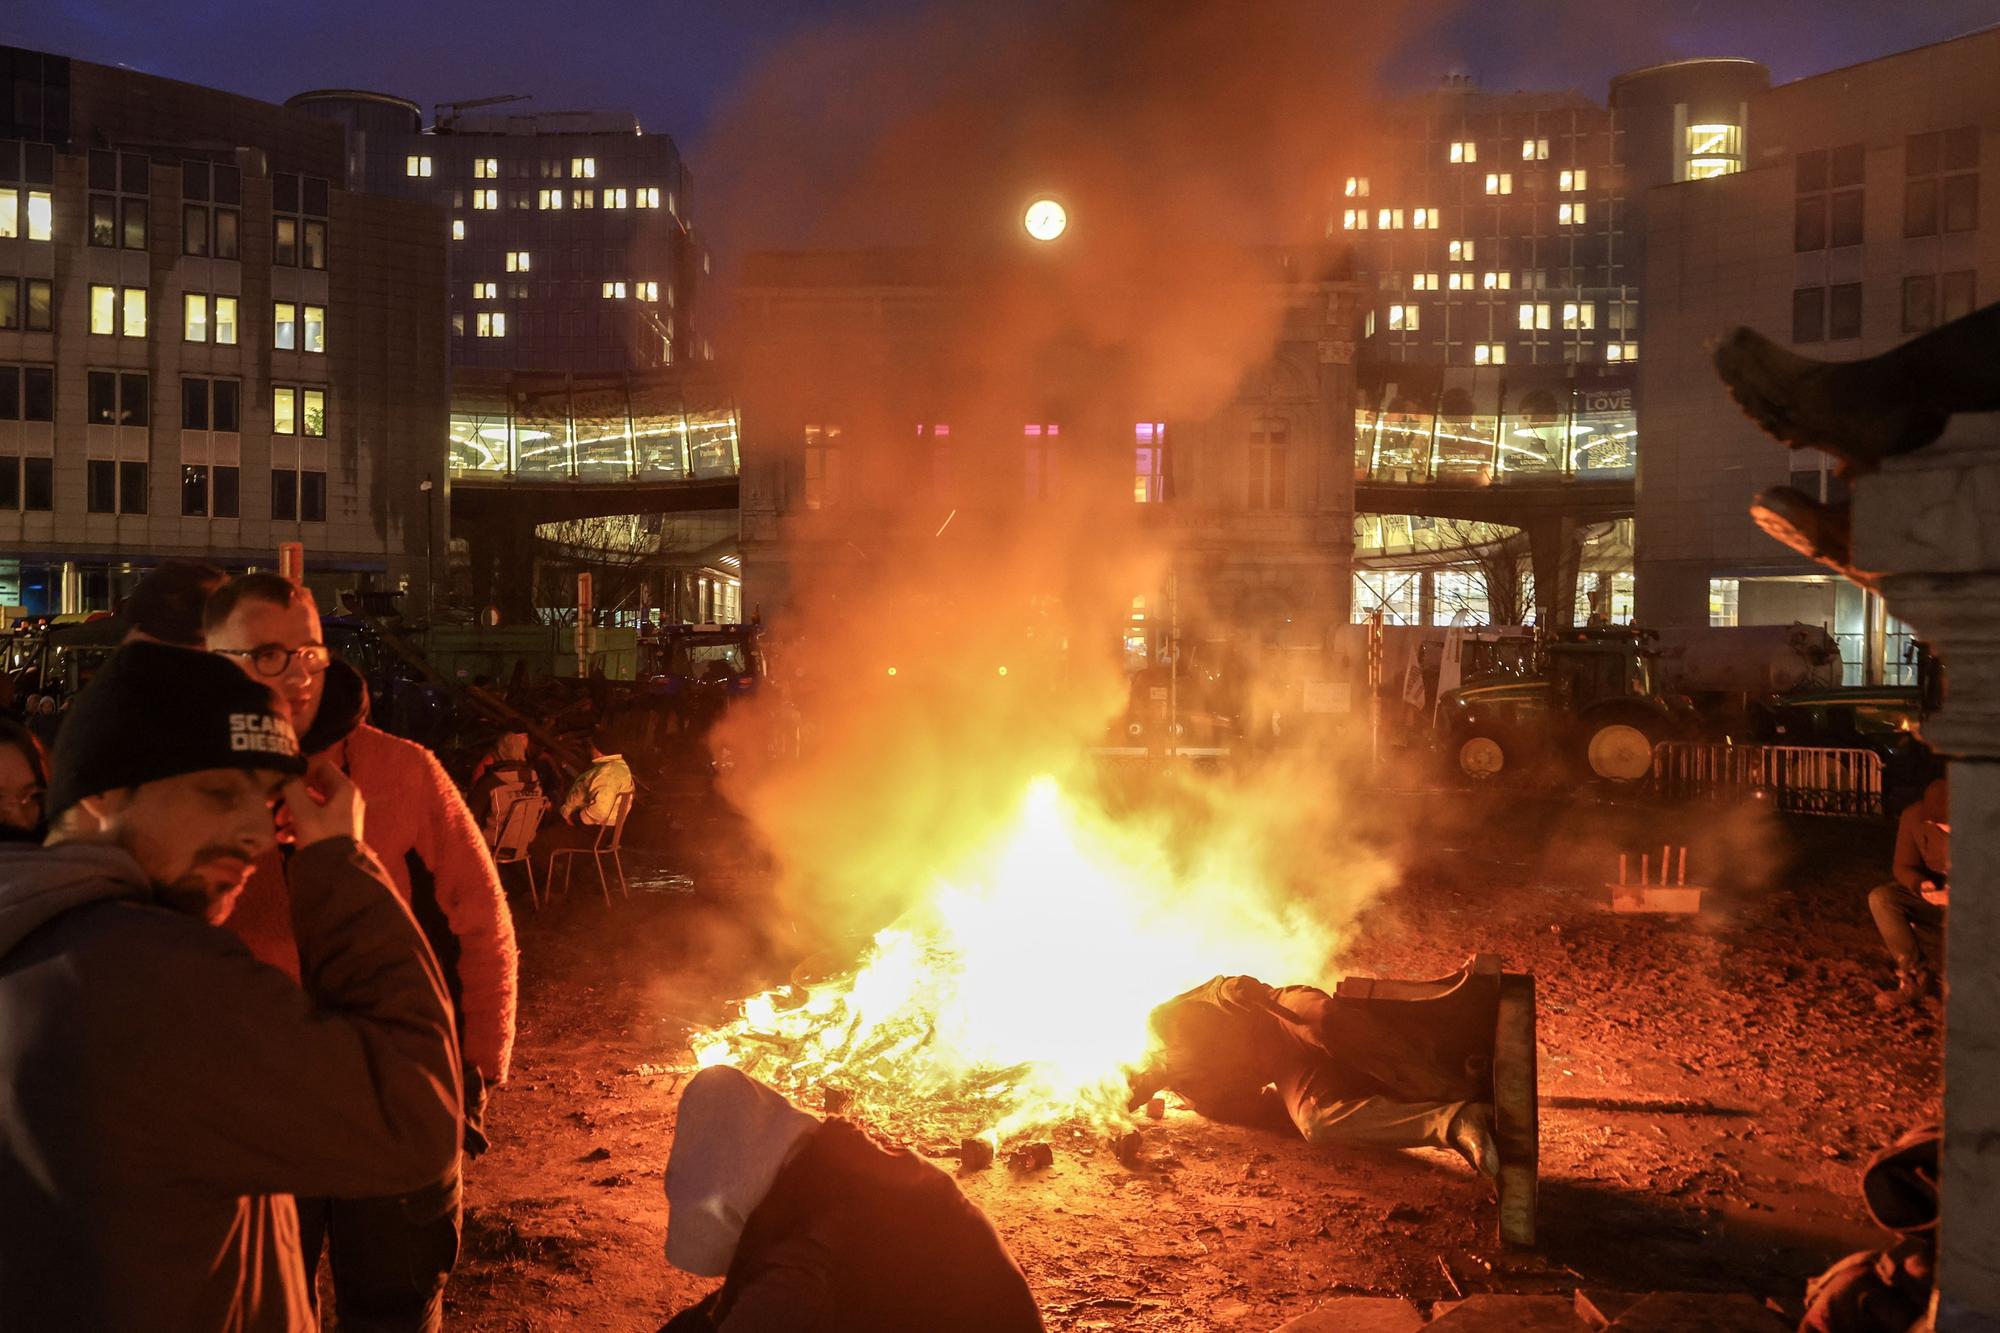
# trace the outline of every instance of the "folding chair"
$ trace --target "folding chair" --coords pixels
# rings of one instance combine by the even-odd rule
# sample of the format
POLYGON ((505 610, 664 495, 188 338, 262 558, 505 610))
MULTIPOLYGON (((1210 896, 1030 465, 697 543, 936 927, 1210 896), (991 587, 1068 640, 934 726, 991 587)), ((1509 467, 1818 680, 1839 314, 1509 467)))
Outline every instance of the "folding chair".
POLYGON ((573 857, 590 855, 599 878, 606 906, 610 906, 609 883, 603 869, 604 859, 608 856, 614 866, 622 895, 629 898, 629 888, 623 872, 620 854, 623 830, 633 802, 633 793, 627 792, 616 797, 612 821, 599 826, 594 844, 586 848, 558 848, 551 854, 547 881, 553 885, 556 860, 560 858, 572 858, 564 863, 564 886, 568 889, 573 870, 573 857))
POLYGON ((500 818, 498 835, 492 853, 496 867, 518 863, 524 865, 528 878, 532 904, 538 911, 542 904, 533 870, 531 847, 550 805, 546 798, 537 794, 519 796, 506 809, 500 818))

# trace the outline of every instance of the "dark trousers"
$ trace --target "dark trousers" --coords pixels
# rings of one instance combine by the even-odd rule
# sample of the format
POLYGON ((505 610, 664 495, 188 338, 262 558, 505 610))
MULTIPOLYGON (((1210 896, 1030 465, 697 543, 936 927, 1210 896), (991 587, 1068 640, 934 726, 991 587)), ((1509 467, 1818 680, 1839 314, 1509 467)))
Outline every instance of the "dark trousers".
POLYGON ((442 1326, 444 1287, 458 1257, 462 1209, 461 1177, 455 1165, 448 1179, 410 1194, 365 1200, 298 1199, 297 1204, 309 1291, 313 1289, 322 1246, 329 1248, 338 1327, 344 1333, 438 1333, 442 1326))
POLYGON ((1918 894, 1893 881, 1878 886, 1869 893, 1868 904, 1885 946, 1900 970, 1912 971, 1925 965, 1926 943, 1929 952, 1941 958, 1940 944, 1947 910, 1927 902, 1918 894), (1927 938, 1920 943, 1919 931, 1927 938))

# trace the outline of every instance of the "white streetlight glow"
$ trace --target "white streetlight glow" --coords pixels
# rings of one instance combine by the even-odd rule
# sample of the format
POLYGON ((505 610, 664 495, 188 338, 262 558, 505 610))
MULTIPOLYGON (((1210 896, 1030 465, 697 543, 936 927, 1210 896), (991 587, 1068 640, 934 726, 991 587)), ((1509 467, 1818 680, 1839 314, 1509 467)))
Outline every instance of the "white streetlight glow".
POLYGON ((1062 235, 1067 226, 1067 213, 1063 206, 1053 198, 1039 198, 1029 205, 1024 216, 1024 227, 1032 238, 1044 242, 1053 241, 1062 235))

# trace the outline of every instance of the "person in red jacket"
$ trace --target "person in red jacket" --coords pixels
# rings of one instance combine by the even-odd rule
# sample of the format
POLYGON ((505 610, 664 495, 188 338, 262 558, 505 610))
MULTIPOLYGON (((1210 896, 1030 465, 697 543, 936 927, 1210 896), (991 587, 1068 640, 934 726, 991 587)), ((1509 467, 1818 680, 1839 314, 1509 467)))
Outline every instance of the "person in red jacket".
POLYGON ((669 1263, 697 1275, 726 1277, 720 1290, 672 1318, 661 1333, 1039 1333, 1044 1327, 1027 1282, 988 1220, 945 1173, 901 1148, 884 1148, 848 1120, 818 1120, 735 1068, 718 1066, 699 1071, 682 1092, 665 1183, 670 1215, 665 1250, 669 1263))
MULTIPOLYGON (((355 784, 369 808, 364 841, 387 870, 434 951, 450 986, 464 1060, 466 1147, 474 1155, 487 1145, 480 1125, 484 1086, 505 1081, 514 1036, 517 953, 511 917, 495 867, 465 802, 430 751, 366 724, 366 687, 356 671, 332 657, 322 639, 318 610, 309 591, 281 576, 259 573, 237 577, 213 594, 204 613, 208 649, 274 689, 287 704, 306 753, 332 762, 355 784)), ((309 1272, 316 1266, 323 1241, 330 1253, 335 1295, 344 1328, 431 1331, 441 1326, 444 1287, 457 1258, 461 1209, 461 1173, 457 1165, 427 1189, 383 1199, 299 1200, 301 1239, 309 1272)), ((261 858, 228 925, 258 958, 298 975, 298 953, 290 925, 286 863, 274 853, 261 858)))

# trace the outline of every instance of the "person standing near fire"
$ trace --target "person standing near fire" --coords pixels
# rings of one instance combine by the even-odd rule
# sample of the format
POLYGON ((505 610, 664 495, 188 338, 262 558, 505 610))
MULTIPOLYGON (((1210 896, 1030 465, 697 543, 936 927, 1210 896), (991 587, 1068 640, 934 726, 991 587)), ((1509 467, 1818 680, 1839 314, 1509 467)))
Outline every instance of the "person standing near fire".
POLYGON ((945 1173, 904 1149, 881 1146, 848 1120, 816 1118, 734 1067, 715 1066, 696 1073, 681 1094, 665 1182, 670 1215, 664 1253, 673 1266, 697 1275, 725 1277, 719 1290, 671 1319, 660 1333, 1039 1333, 1044 1327, 1029 1286, 989 1221, 945 1173))
POLYGON ((293 1194, 377 1194, 413 1188, 447 1170, 460 1149, 459 1062, 445 980, 381 867, 360 844, 364 807, 337 768, 306 765, 279 701, 219 659, 177 647, 142 642, 120 648, 75 705, 56 748, 46 801, 52 828, 45 846, 0 846, 0 1254, 0 1329, 78 1333, 168 1329, 292 1333, 313 1326, 307 1275, 300 1253, 293 1194), (223 928, 253 865, 275 845, 273 809, 281 802, 290 840, 290 910, 303 964, 297 983, 258 961, 223 928))
POLYGON ((1949 794, 1947 778, 1938 778, 1928 785, 1919 801, 1903 810, 1898 821, 1891 880, 1871 890, 1867 903, 1885 947, 1896 967, 1896 986, 1876 993, 1877 1008, 1889 1011, 1914 1005, 1933 993, 1937 984, 1918 932, 1942 934, 1947 917, 1950 858, 1949 794))
MULTIPOLYGON (((327 760, 355 784, 370 811, 364 838, 418 922, 449 983, 464 1060, 465 1149, 472 1156, 487 1147, 482 1124, 484 1089, 507 1078, 515 1025, 517 952, 511 916, 491 856, 463 799, 430 751, 366 724, 367 690, 358 672, 332 656, 323 641, 316 603, 305 587, 278 575, 261 573, 236 577, 210 597, 204 618, 207 647, 275 691, 287 706, 306 754, 327 760)), ((457 1258, 462 1209, 460 1164, 456 1161, 436 1181, 414 1192, 377 1198, 299 1199, 300 1233, 308 1274, 316 1268, 322 1244, 330 1251, 335 1296, 343 1328, 433 1332, 441 1327, 444 1288, 457 1258)), ((289 866, 275 850, 259 859, 229 926, 259 958, 298 976, 299 954, 287 911, 289 866)))

